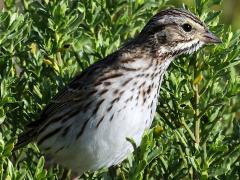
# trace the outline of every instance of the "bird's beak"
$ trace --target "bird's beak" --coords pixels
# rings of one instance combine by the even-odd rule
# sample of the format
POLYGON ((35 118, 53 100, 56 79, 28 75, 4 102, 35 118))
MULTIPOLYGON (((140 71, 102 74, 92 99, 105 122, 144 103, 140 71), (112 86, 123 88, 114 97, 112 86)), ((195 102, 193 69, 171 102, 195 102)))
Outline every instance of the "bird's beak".
POLYGON ((222 40, 215 35, 211 32, 210 31, 206 31, 206 32, 202 34, 201 39, 204 43, 209 44, 215 44, 222 43, 222 40))

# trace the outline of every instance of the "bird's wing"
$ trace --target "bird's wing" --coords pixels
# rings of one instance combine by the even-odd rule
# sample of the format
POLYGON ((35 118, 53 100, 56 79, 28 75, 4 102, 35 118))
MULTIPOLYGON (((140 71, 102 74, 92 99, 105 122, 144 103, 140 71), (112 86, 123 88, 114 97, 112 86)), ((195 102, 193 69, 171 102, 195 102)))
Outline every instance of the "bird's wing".
POLYGON ((58 117, 59 119, 58 114, 60 116, 62 112, 67 113, 74 113, 73 110, 76 109, 81 110, 84 101, 88 99, 90 95, 96 91, 96 90, 94 85, 97 80, 104 72, 107 68, 102 63, 98 63, 88 68, 83 72, 78 75, 63 89, 55 96, 53 98, 46 106, 43 110, 38 120, 33 122, 28 125, 29 128, 33 128, 40 127, 43 125, 54 116, 58 117))
POLYGON ((15 150, 20 148, 37 139, 39 133, 39 129, 44 126, 51 121, 57 121, 59 120, 64 121, 63 117, 67 120, 70 116, 77 114, 79 111, 83 111, 88 108, 89 103, 94 97, 90 95, 96 93, 96 87, 99 82, 105 75, 109 73, 109 70, 113 70, 114 68, 118 69, 118 67, 114 61, 118 61, 118 51, 112 54, 92 65, 86 69, 78 75, 62 90, 55 96, 43 110, 38 120, 32 122, 27 126, 27 130, 18 137, 18 142, 15 146, 15 150), (58 118, 61 116, 63 118, 58 118))
POLYGON ((65 120, 61 118, 68 118, 72 115, 78 113, 83 107, 83 105, 87 108, 87 104, 82 103, 88 99, 90 95, 96 91, 94 83, 96 83, 97 79, 107 71, 108 67, 106 64, 101 61, 91 66, 84 71, 78 75, 63 89, 47 104, 40 115, 39 119, 36 120, 27 125, 27 130, 18 137, 18 142, 15 146, 15 150, 20 148, 26 145, 37 138, 38 134, 38 130, 43 126, 50 121, 65 120))

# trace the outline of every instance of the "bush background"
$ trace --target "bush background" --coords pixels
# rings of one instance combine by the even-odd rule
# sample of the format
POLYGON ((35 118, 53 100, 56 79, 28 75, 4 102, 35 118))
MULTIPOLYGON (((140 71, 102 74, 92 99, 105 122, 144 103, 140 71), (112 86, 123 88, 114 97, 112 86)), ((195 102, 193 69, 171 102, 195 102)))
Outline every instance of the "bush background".
MULTIPOLYGON (((5 0, 6 9, 0 12, 0 165, 0 179, 59 179, 63 173, 63 168, 56 166, 48 170, 44 170, 44 159, 35 144, 30 144, 26 147, 16 152, 12 152, 18 134, 23 130, 25 125, 36 118, 43 107, 47 104, 51 97, 77 73, 115 50, 122 44, 139 32, 150 17, 161 9, 174 5, 183 4, 176 1, 166 0, 137 0, 133 1, 119 0, 92 0, 84 1, 44 0, 40 1, 26 0, 17 5, 14 0, 5 0)), ((184 6, 199 16, 207 23, 211 30, 223 39, 223 44, 216 46, 209 46, 190 56, 183 56, 175 60, 170 67, 161 90, 157 112, 152 128, 144 137, 141 146, 120 165, 114 170, 103 169, 94 173, 86 173, 83 179, 109 179, 113 177, 119 179, 240 179, 240 97, 239 54, 240 50, 238 24, 220 14, 225 1, 217 0, 196 0, 194 1, 186 1, 184 6), (223 22, 230 22, 234 24, 234 29, 229 25, 222 25, 223 22)))

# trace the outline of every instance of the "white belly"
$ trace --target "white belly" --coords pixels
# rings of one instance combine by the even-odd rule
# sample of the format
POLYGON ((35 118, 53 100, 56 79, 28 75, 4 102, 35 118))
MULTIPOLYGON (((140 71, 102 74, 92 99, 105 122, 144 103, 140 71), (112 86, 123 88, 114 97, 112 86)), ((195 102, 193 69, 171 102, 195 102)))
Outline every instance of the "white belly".
MULTIPOLYGON (((155 113, 158 94, 163 74, 158 74, 152 78, 155 78, 142 81, 134 77, 127 85, 122 88, 118 88, 125 82, 128 77, 125 77, 111 84, 111 88, 104 95, 98 96, 91 96, 90 102, 93 102, 87 111, 80 109, 78 114, 68 120, 64 125, 58 122, 49 127, 44 134, 39 137, 39 139, 49 132, 53 131, 53 126, 58 127, 70 127, 67 134, 63 137, 61 132, 45 141, 41 144, 40 148, 43 150, 50 146, 50 150, 45 153, 48 154, 52 157, 55 162, 73 170, 81 175, 83 172, 91 170, 93 171, 104 167, 108 167, 119 163, 126 158, 129 153, 133 151, 133 145, 125 138, 132 138, 138 146, 140 144, 144 131, 150 127, 155 113), (96 113, 92 114, 93 110, 100 101, 103 101, 99 107, 96 113), (80 130, 84 129, 83 133, 78 137, 80 130), (113 101, 118 97, 120 98, 113 103, 113 101), (111 111, 108 109, 112 105, 111 111), (117 89, 118 93, 114 93, 117 89)), ((98 87, 99 92, 106 87, 102 86, 98 87)))
MULTIPOLYGON (((97 121, 93 120, 89 121, 83 134, 77 141, 72 141, 71 137, 68 137, 70 142, 68 147, 61 150, 54 158, 56 162, 70 168, 74 171, 81 173, 87 170, 96 170, 103 167, 108 167, 119 163, 126 158, 129 153, 133 151, 132 144, 125 138, 130 138, 134 140, 137 145, 139 145, 141 141, 143 134, 146 129, 150 127, 153 117, 154 116, 149 117, 151 109, 141 105, 136 106, 136 101, 132 101, 127 108, 120 110, 125 105, 123 102, 119 102, 117 106, 120 111, 116 110, 113 119, 110 121, 112 113, 107 113, 97 129, 96 127, 97 121)), ((78 118, 81 118, 80 114, 78 118)))

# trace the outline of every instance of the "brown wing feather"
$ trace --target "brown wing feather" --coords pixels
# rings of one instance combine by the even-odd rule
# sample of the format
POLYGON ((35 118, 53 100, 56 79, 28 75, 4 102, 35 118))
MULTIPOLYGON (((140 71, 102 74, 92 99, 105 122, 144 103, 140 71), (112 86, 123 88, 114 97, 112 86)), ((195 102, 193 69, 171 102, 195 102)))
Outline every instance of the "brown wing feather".
POLYGON ((15 149, 18 149, 24 146, 33 141, 38 136, 38 132, 39 128, 45 124, 49 119, 49 117, 53 116, 53 115, 63 111, 66 108, 72 109, 68 107, 71 107, 74 102, 73 102, 76 97, 78 98, 82 96, 86 96, 86 92, 83 91, 88 87, 92 87, 92 84, 97 80, 93 78, 100 77, 101 75, 99 74, 104 74, 104 71, 107 71, 108 67, 111 66, 112 62, 116 57, 114 53, 113 55, 109 56, 103 60, 99 61, 88 68, 78 75, 62 90, 53 97, 53 98, 46 107, 45 107, 40 115, 40 118, 35 121, 32 122, 27 125, 27 131, 19 135, 18 141, 16 145, 15 144, 15 149))

